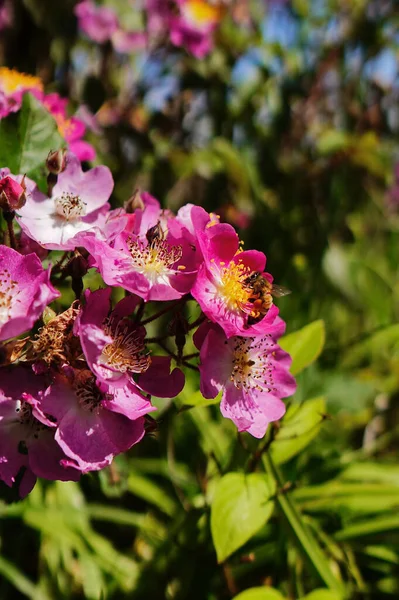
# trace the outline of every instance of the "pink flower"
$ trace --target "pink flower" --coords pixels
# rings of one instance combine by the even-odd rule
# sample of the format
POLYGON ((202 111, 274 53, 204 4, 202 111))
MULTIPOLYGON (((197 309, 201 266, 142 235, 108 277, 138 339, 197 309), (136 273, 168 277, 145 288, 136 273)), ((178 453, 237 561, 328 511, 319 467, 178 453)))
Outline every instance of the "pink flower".
POLYGON ((118 29, 118 20, 116 15, 111 8, 104 6, 98 6, 90 0, 84 0, 76 5, 74 11, 78 19, 79 28, 91 39, 96 42, 102 44, 109 40, 114 32, 118 29))
POLYGON ((63 467, 61 463, 66 457, 54 439, 54 423, 36 408, 36 403, 32 395, 37 395, 40 389, 46 388, 45 380, 40 377, 34 376, 32 372, 21 367, 13 369, 0 369, 0 478, 10 487, 19 480, 19 493, 21 497, 26 496, 34 486, 37 476, 52 480, 78 480, 80 475, 77 470, 63 467))
POLYGON ((197 279, 191 291, 206 316, 212 321, 220 325, 228 337, 237 335, 246 336, 256 336, 270 333, 282 335, 284 329, 284 323, 280 319, 276 319, 278 312, 277 307, 272 304, 271 287, 272 276, 264 272, 266 258, 264 254, 255 250, 241 251, 238 237, 233 227, 227 224, 215 224, 198 233, 198 242, 204 258, 204 262, 199 269, 197 279), (264 278, 264 294, 256 294, 251 284, 250 275, 258 273, 264 278))
POLYGON ((137 209, 134 214, 134 219, 131 219, 129 229, 116 236, 111 245, 100 240, 93 233, 79 236, 79 244, 84 247, 91 253, 106 284, 113 286, 120 286, 146 300, 176 300, 190 291, 196 275, 196 249, 190 242, 182 226, 166 212, 161 210, 158 202, 148 194, 142 194, 143 202, 143 210, 137 209))
POLYGON ((175 397, 181 392, 184 386, 184 376, 181 370, 176 368, 170 373, 171 361, 169 357, 155 357, 151 359, 145 349, 144 339, 146 334, 144 326, 138 326, 127 317, 132 314, 140 301, 139 297, 132 295, 128 296, 119 302, 114 309, 110 312, 110 302, 111 288, 106 288, 92 293, 88 290, 86 294, 86 303, 82 309, 75 323, 75 333, 79 335, 83 351, 89 367, 100 381, 116 388, 130 386, 130 391, 142 399, 142 391, 162 397, 175 397), (134 377, 139 380, 136 384, 134 377))
POLYGON ((202 344, 200 354, 200 389, 205 398, 214 398, 222 390, 221 411, 223 416, 232 420, 240 431, 246 431, 258 438, 263 437, 270 422, 280 419, 285 414, 285 406, 281 398, 290 396, 295 392, 296 386, 294 378, 288 373, 292 358, 280 348, 271 335, 259 337, 233 337, 228 340, 219 327, 212 326, 202 344))
POLYGON ((8 28, 12 25, 13 19, 13 15, 12 4, 7 0, 0 0, 0 31, 8 28))
POLYGON ((7 211, 13 211, 22 207, 26 203, 25 188, 23 181, 19 184, 16 179, 9 175, 4 176, 0 177, 0 207, 7 211))
POLYGON ((23 95, 28 91, 33 92, 41 96, 43 87, 42 81, 37 77, 29 75, 4 67, 0 67, 0 120, 11 113, 17 112, 21 107, 23 95))
POLYGON ((211 50, 213 45, 213 32, 218 25, 223 15, 222 7, 216 3, 203 0, 176 0, 176 3, 179 7, 179 15, 171 18, 170 25, 170 37, 171 41, 174 45, 184 47, 197 58, 202 58, 208 54, 211 50))
POLYGON ((50 284, 50 270, 44 270, 38 257, 34 253, 23 256, 14 250, 0 244, 0 340, 5 340, 23 333, 30 329, 40 316, 47 305, 61 294, 50 284))
POLYGON ((76 370, 66 367, 63 374, 55 374, 53 383, 42 393, 38 394, 38 408, 57 424, 55 439, 69 459, 61 463, 85 472, 101 469, 111 463, 114 456, 127 450, 142 439, 144 435, 144 415, 154 409, 149 402, 128 386, 114 390, 106 385, 98 383, 90 370, 76 370))
MULTIPOLYGON (((110 170, 104 166, 98 166, 83 173, 78 157, 68 153, 66 169, 60 174, 52 192, 52 196, 48 198, 35 187, 31 187, 25 206, 19 210, 17 218, 18 222, 27 235, 47 249, 54 249, 73 250, 77 245, 76 237, 80 232, 96 229, 97 234, 107 238, 106 232, 108 220, 109 207, 107 203, 113 188, 113 180, 110 170)), ((121 219, 119 231, 124 227, 125 220, 121 219)))
POLYGON ((82 139, 86 131, 86 126, 84 122, 76 116, 68 117, 67 110, 68 100, 60 97, 56 92, 45 96, 41 95, 39 98, 47 109, 52 115, 56 121, 60 135, 63 137, 68 144, 70 152, 76 155, 80 161, 90 161, 94 159, 96 155, 95 150, 92 145, 82 139))

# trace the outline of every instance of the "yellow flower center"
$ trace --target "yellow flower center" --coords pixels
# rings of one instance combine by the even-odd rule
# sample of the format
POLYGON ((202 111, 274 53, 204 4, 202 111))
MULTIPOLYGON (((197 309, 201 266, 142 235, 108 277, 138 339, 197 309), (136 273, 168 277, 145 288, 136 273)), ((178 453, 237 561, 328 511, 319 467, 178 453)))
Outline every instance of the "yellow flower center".
POLYGON ((55 118, 60 135, 67 141, 73 134, 76 128, 76 126, 71 119, 66 118, 60 114, 53 114, 54 118, 55 118))
MULTIPOLYGON (((166 276, 174 270, 174 266, 182 257, 182 246, 172 246, 164 240, 157 238, 146 246, 139 240, 136 241, 132 240, 129 241, 129 247, 134 267, 137 271, 146 275, 153 283, 163 276, 166 276)), ((178 266, 177 270, 182 270, 178 266)))
POLYGON ((220 21, 222 17, 223 12, 220 6, 211 3, 203 0, 188 0, 185 4, 183 10, 183 14, 186 19, 199 26, 206 26, 211 25, 220 21))
POLYGON ((24 89, 35 89, 41 91, 43 90, 43 84, 40 78, 9 69, 6 67, 0 67, 0 88, 6 95, 10 95, 17 91, 24 89))
POLYGON ((249 268, 240 262, 236 263, 231 261, 227 267, 223 267, 221 273, 221 281, 218 287, 218 291, 224 300, 230 310, 245 310, 246 306, 251 295, 251 292, 246 285, 245 281, 250 272, 249 268))

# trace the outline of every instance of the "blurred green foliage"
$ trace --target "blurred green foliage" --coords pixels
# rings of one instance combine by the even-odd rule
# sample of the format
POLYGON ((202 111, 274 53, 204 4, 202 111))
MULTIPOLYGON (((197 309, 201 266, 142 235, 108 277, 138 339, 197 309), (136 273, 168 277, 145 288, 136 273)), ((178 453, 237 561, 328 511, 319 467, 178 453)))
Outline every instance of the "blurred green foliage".
MULTIPOLYGON (((158 430, 101 474, 84 476, 80 484, 40 482, 24 502, 0 505, 0 599, 99 599, 282 600, 394 599, 399 595, 399 467, 397 462, 399 374, 398 276, 399 218, 385 201, 398 148, 398 75, 387 81, 381 56, 398 56, 397 18, 393 1, 296 0, 291 3, 251 1, 252 26, 240 26, 227 16, 218 33, 214 51, 201 62, 181 51, 155 47, 147 56, 120 56, 77 36, 72 1, 15 0, 14 27, 1 33, 0 56, 5 65, 41 75, 52 89, 97 112, 103 131, 89 134, 98 151, 98 162, 110 165, 116 180, 114 205, 121 205, 137 187, 147 189, 174 211, 188 201, 200 204, 237 226, 246 245, 264 251, 275 279, 294 293, 278 301, 289 332, 281 344, 292 353, 299 388, 284 417, 261 441, 236 433, 234 426, 220 416, 217 403, 203 399, 194 373, 182 395, 174 401, 159 401, 158 430), (162 85, 173 75, 174 84, 163 98, 162 85)), ((38 146, 58 144, 52 119, 47 128, 33 98, 26 97, 21 114, 0 124, 0 165, 35 175, 43 157, 38 146), (28 141, 17 156, 9 147, 8 137, 16 132, 28 141)), ((69 302, 67 289, 62 302, 69 302)))

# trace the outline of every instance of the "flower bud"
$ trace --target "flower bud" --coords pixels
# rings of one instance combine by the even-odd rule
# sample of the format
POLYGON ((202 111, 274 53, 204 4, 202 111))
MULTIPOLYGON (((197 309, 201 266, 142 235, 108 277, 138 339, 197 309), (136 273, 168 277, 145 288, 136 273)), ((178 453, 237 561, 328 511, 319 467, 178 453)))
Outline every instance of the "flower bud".
POLYGON ((137 189, 136 189, 132 196, 125 202, 124 207, 127 213, 134 213, 135 209, 144 210, 145 206, 141 196, 141 190, 137 189))
POLYGON ((12 212, 24 206, 26 202, 26 187, 24 183, 24 177, 20 183, 19 183, 8 175, 0 179, 0 208, 7 212, 12 212))
POLYGON ((46 162, 46 166, 48 170, 51 174, 57 175, 64 171, 66 167, 66 160, 67 152, 66 148, 62 148, 55 151, 50 151, 47 157, 46 162))

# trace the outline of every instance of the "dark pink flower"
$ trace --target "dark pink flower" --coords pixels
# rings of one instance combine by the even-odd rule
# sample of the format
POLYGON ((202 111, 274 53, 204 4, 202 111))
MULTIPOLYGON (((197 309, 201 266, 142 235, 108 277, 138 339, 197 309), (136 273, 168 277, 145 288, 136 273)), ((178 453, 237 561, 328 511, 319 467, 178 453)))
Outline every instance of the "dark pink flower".
POLYGON ((228 338, 235 335, 248 336, 254 336, 270 333, 282 335, 285 326, 281 320, 276 320, 278 309, 272 302, 272 296, 268 290, 264 298, 255 303, 255 296, 248 277, 255 273, 261 274, 265 279, 265 292, 272 280, 271 275, 264 273, 266 258, 264 254, 255 250, 242 251, 239 244, 239 240, 234 228, 227 224, 212 225, 198 234, 198 243, 204 259, 203 263, 199 269, 197 279, 191 291, 206 316, 212 321, 219 324, 223 328, 228 338))
POLYGON ((50 284, 50 270, 44 270, 40 261, 36 254, 22 255, 10 248, 0 245, 0 340, 5 340, 23 333, 30 329, 41 315, 47 305, 61 294, 50 284))
POLYGON ((144 208, 135 210, 134 218, 129 221, 131 228, 116 236, 111 245, 100 240, 93 234, 79 235, 79 244, 90 252, 106 284, 113 286, 120 286, 146 300, 175 300, 189 292, 196 277, 196 249, 186 235, 186 230, 166 211, 161 211, 158 202, 147 194, 142 194, 144 208))
POLYGON ((176 0, 179 10, 179 14, 170 19, 170 37, 171 41, 174 45, 183 47, 197 58, 202 58, 208 54, 211 50, 213 45, 213 32, 220 22, 223 14, 222 4, 205 0, 176 0))
POLYGON ((79 28, 91 39, 96 42, 102 44, 109 40, 114 32, 118 29, 118 20, 116 14, 111 8, 104 6, 98 6, 90 0, 84 0, 76 5, 74 11, 78 19, 79 28))
POLYGON ((12 486, 20 476, 19 493, 21 497, 26 496, 34 486, 37 477, 53 480, 78 480, 80 473, 75 469, 65 468, 61 463, 66 457, 54 438, 54 423, 36 408, 36 402, 33 397, 46 387, 45 379, 34 375, 30 370, 20 367, 12 369, 0 369, 0 477, 8 486, 12 486))
POLYGON ((96 155, 94 147, 90 144, 82 139, 86 131, 86 125, 83 120, 75 116, 68 116, 67 112, 68 100, 60 97, 56 92, 51 94, 38 96, 39 99, 53 116, 57 124, 58 130, 60 134, 68 144, 70 152, 76 155, 80 161, 90 161, 94 159, 96 155))
POLYGON ((169 357, 150 357, 146 351, 144 344, 146 332, 144 327, 135 325, 134 321, 128 318, 134 311, 140 301, 139 297, 132 295, 128 296, 119 302, 111 312, 110 307, 110 301, 111 289, 107 288, 92 293, 88 290, 85 295, 86 301, 75 323, 75 333, 79 335, 83 351, 89 367, 99 380, 115 388, 120 388, 128 385, 131 393, 135 393, 138 398, 142 398, 142 392, 153 394, 159 397, 176 397, 184 387, 184 376, 181 370, 176 368, 170 373, 171 361, 169 357))
MULTIPOLYGON (((83 173, 79 159, 70 152, 67 157, 67 165, 65 170, 59 174, 57 182, 52 191, 52 195, 49 199, 36 188, 28 188, 29 192, 25 206, 19 210, 17 218, 18 222, 27 235, 47 249, 55 249, 72 250, 77 246, 76 235, 82 232, 95 229, 100 237, 102 232, 104 240, 108 237, 105 231, 108 220, 109 206, 107 202, 113 189, 113 180, 110 170, 104 166, 98 166, 83 173)), ((120 223, 119 232, 124 226, 123 219, 120 223)))
POLYGON ((138 394, 136 390, 128 386, 115 390, 98 382, 91 371, 65 368, 63 374, 55 374, 53 383, 42 393, 38 397, 38 408, 57 424, 55 439, 70 460, 63 461, 64 465, 73 467, 85 472, 101 469, 111 463, 115 455, 125 451, 141 440, 144 435, 144 415, 154 409, 148 400, 138 394))
POLYGON ((291 357, 280 348, 271 335, 260 337, 234 337, 227 339, 222 330, 216 326, 211 326, 202 344, 200 355, 200 383, 201 391, 205 398, 214 398, 222 390, 221 411, 224 416, 232 420, 240 431, 246 431, 259 439, 263 437, 270 422, 280 419, 285 414, 285 405, 280 399, 292 395, 296 388, 295 380, 289 372, 291 357))
POLYGON ((20 183, 10 175, 5 176, 0 178, 0 207, 7 211, 14 211, 22 207, 26 203, 25 187, 23 181, 20 183))

